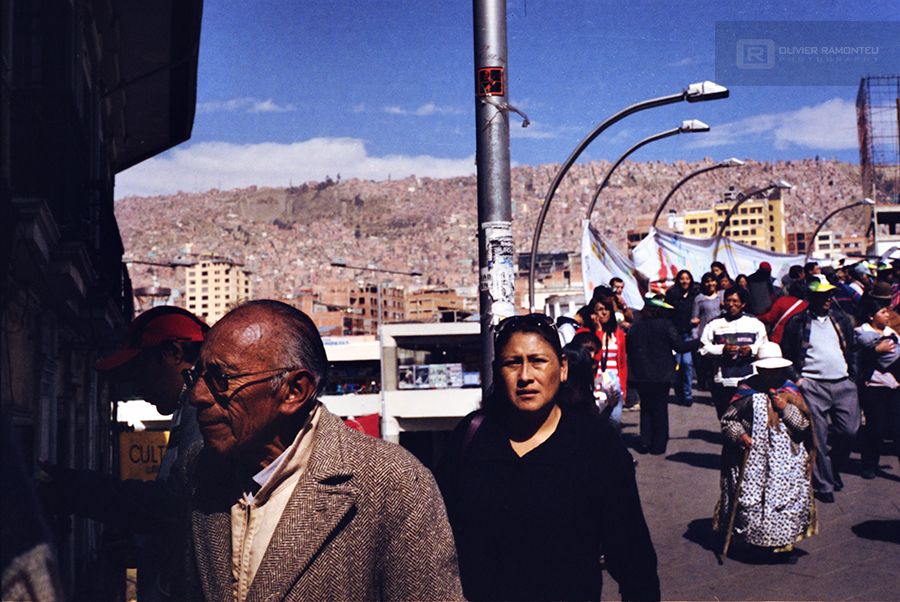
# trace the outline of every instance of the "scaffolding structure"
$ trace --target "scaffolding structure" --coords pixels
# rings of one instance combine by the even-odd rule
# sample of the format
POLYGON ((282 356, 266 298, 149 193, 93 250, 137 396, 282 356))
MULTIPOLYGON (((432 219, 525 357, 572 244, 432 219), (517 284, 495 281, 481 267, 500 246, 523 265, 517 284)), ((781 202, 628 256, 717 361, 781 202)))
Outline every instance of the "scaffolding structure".
POLYGON ((871 198, 879 203, 898 204, 900 192, 900 113, 900 76, 869 76, 861 80, 857 98, 857 121, 860 150, 860 162, 863 188, 862 196, 871 198))

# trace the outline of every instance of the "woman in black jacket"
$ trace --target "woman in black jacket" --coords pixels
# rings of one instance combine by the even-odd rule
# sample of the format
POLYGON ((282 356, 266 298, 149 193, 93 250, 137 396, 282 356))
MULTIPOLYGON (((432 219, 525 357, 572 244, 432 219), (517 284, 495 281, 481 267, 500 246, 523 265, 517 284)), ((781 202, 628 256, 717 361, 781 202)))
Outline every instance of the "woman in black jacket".
POLYGON ((641 401, 640 416, 640 435, 641 441, 638 452, 659 455, 665 453, 668 440, 668 391, 676 377, 675 353, 687 354, 699 347, 699 339, 685 340, 665 313, 671 306, 658 296, 648 295, 639 319, 631 326, 626 338, 626 346, 628 365, 628 386, 636 386, 641 401))
MULTIPOLYGON (((690 271, 683 269, 676 274, 674 286, 666 291, 665 300, 673 308, 669 316, 683 340, 690 340, 692 328, 692 314, 695 297, 699 294, 699 287, 695 282, 690 271)), ((692 396, 693 362, 692 353, 676 353, 676 376, 674 387, 676 399, 679 404, 689 407, 693 404, 692 396)))

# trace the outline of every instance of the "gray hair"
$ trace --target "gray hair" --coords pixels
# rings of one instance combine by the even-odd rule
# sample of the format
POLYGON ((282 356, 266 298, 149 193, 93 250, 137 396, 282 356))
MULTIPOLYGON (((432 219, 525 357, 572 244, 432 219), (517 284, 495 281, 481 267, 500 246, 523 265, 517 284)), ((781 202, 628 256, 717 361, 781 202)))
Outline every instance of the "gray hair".
MULTIPOLYGON (((328 379, 328 360, 322 339, 315 324, 307 314, 285 303, 272 300, 255 300, 241 304, 239 308, 257 308, 266 311, 279 322, 275 335, 281 340, 273 359, 274 365, 302 368, 311 372, 315 379, 315 398, 319 397, 325 389, 328 379)), ((276 391, 284 384, 287 371, 273 378, 273 386, 276 391)))

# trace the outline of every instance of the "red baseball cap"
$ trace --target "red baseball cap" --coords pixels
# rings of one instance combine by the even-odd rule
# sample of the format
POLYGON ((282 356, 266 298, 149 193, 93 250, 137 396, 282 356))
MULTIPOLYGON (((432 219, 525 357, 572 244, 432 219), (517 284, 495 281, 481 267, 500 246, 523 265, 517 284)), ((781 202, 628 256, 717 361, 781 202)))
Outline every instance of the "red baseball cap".
POLYGON ((122 347, 117 351, 94 364, 94 368, 100 371, 108 371, 124 365, 145 349, 170 341, 202 341, 209 328, 201 319, 183 308, 172 306, 159 306, 151 309, 137 317, 131 324, 122 347))

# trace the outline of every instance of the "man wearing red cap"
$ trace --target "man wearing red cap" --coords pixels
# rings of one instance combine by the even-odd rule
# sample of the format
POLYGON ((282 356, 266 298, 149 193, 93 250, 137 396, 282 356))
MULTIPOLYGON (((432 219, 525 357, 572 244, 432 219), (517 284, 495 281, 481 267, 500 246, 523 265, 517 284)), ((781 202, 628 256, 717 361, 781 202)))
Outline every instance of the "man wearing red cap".
POLYGON ((122 481, 110 475, 93 471, 77 471, 40 461, 41 468, 50 475, 50 481, 41 488, 41 494, 51 511, 58 514, 72 514, 100 521, 126 530, 149 535, 140 551, 138 565, 138 590, 141 601, 170 600, 170 585, 180 569, 180 553, 176 547, 180 541, 178 533, 184 513, 184 500, 173 473, 180 471, 179 459, 183 458, 189 446, 201 439, 194 408, 187 403, 188 392, 181 371, 191 368, 196 360, 208 326, 191 312, 175 306, 159 306, 141 314, 131 324, 122 347, 93 366, 113 381, 130 383, 133 393, 154 405, 162 415, 172 414, 169 439, 156 481, 122 481))

